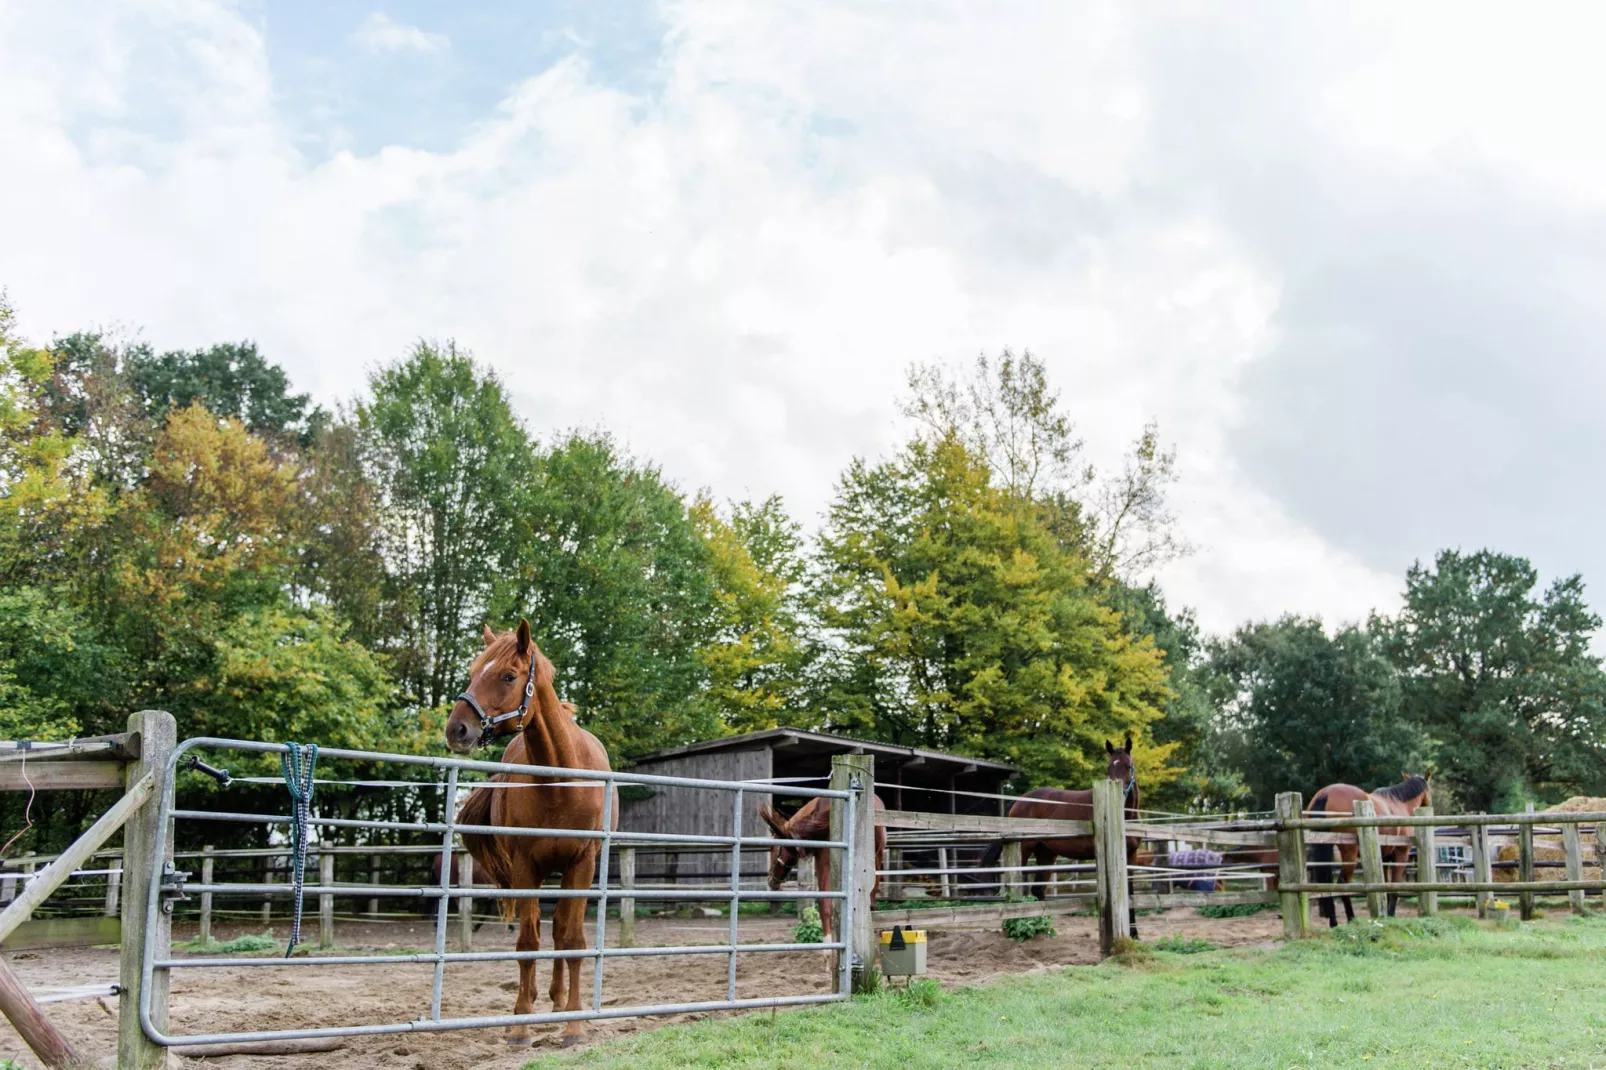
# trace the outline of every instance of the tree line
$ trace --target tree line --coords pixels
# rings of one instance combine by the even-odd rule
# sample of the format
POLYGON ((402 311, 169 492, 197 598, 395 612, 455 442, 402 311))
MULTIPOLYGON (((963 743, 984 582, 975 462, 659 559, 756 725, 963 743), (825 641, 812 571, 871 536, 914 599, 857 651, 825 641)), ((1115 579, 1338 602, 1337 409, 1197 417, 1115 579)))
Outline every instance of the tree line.
POLYGON ((423 343, 370 375, 365 392, 332 411, 318 407, 248 341, 165 353, 84 331, 35 348, 17 337, 10 309, 0 305, 0 737, 43 739, 118 731, 131 709, 163 707, 179 717, 181 733, 400 751, 430 751, 487 621, 500 629, 525 616, 558 670, 558 688, 620 763, 669 745, 786 724, 1012 762, 1024 784, 1085 783, 1102 769, 1103 739, 1134 734, 1146 797, 1174 808, 1263 805, 1273 792, 1335 779, 1387 782, 1404 762, 1437 761, 1443 778, 1468 805, 1594 788, 1601 783, 1602 671, 1588 644, 1598 625, 1574 576, 1537 595, 1535 571, 1519 557, 1449 552, 1408 574, 1403 612, 1337 631, 1294 617, 1211 638, 1142 576, 1189 549, 1166 505, 1176 463, 1153 425, 1142 428, 1116 471, 1095 470, 1039 359, 1009 352, 962 367, 914 366, 902 404, 910 435, 889 457, 850 460, 813 535, 776 499, 728 502, 685 489, 603 431, 529 430, 494 372, 451 343, 423 343))

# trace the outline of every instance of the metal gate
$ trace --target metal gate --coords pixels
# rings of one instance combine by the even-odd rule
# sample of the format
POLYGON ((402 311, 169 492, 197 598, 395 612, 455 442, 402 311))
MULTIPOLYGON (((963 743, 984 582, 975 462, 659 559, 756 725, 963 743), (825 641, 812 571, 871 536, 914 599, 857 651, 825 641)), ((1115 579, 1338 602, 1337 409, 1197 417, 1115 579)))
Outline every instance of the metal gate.
MULTIPOLYGON (((400 955, 332 955, 278 958, 158 957, 153 941, 146 943, 138 1010, 143 1031, 153 1042, 167 1046, 406 1033, 811 1004, 845 1000, 850 992, 852 962, 845 941, 853 926, 854 896, 843 890, 797 891, 744 890, 740 886, 741 849, 797 843, 741 834, 745 793, 779 794, 840 800, 845 810, 845 829, 853 829, 858 794, 871 790, 867 784, 843 792, 791 784, 705 780, 337 749, 319 750, 329 759, 424 767, 444 773, 444 779, 416 781, 419 787, 435 785, 444 792, 443 820, 410 822, 310 817, 307 825, 327 829, 359 829, 440 835, 442 864, 439 886, 304 884, 302 894, 423 899, 435 901, 434 951, 400 955), (431 1005, 411 1020, 329 1027, 176 1035, 151 1021, 152 981, 156 971, 217 968, 306 969, 326 966, 433 964, 431 1005), (485 888, 451 885, 454 838, 464 831, 478 834, 600 839, 595 887, 587 889, 496 889, 495 898, 582 898, 597 902, 593 946, 582 950, 446 952, 448 905, 453 897, 487 897, 485 888), (604 784, 695 788, 731 796, 734 835, 726 836, 611 831, 614 790, 604 790, 603 831, 458 825, 456 817, 460 773, 509 773, 604 784), (627 897, 641 900, 710 900, 730 904, 729 936, 726 944, 606 948, 608 899, 626 897, 608 888, 609 847, 613 844, 698 843, 731 848, 730 889, 631 889, 627 897), (446 967, 464 962, 551 960, 592 959, 591 1007, 574 1011, 444 1018, 440 1012, 446 967), (603 1006, 604 964, 618 957, 727 954, 727 998, 675 1004, 603 1006), (821 943, 738 943, 739 907, 745 901, 840 899, 838 940, 821 943), (838 953, 835 991, 736 999, 736 955, 801 951, 838 953)), ((189 893, 293 895, 289 883, 185 883, 171 861, 153 870, 146 926, 155 931, 159 910, 172 911, 174 896, 189 893)), ((165 794, 152 857, 168 858, 170 827, 177 821, 212 821, 289 826, 290 815, 177 809, 165 794)), ((203 737, 186 740, 175 749, 165 771, 170 783, 185 756, 195 751, 284 755, 287 745, 203 737)), ((847 841, 814 841, 809 845, 845 851, 842 884, 855 872, 851 834, 847 841)))

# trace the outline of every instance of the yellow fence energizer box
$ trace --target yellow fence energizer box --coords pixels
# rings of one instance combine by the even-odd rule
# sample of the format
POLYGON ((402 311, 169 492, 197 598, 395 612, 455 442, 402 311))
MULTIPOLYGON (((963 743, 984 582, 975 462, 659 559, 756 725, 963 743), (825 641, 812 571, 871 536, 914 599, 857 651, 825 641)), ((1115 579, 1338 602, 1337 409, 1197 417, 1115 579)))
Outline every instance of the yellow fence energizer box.
POLYGON ((905 930, 896 925, 891 931, 883 931, 880 935, 880 955, 883 973, 888 976, 901 976, 924 975, 926 971, 926 933, 922 930, 905 930))

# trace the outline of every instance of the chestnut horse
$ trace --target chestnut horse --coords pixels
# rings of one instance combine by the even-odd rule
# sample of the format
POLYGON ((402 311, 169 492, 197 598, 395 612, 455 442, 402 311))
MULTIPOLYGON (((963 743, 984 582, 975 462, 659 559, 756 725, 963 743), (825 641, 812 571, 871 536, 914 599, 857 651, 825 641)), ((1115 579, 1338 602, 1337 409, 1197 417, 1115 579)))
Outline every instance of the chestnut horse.
MULTIPOLYGON (((516 733, 500 758, 504 762, 601 771, 610 771, 609 756, 600 742, 576 723, 572 707, 560 702, 553 687, 554 668, 531 640, 529 623, 521 618, 517 630, 497 636, 485 627, 485 649, 471 666, 469 687, 459 696, 444 729, 448 748, 463 755, 497 736, 516 733)), ((602 783, 592 787, 546 777, 497 773, 493 781, 535 786, 474 790, 463 805, 458 821, 464 824, 535 828, 601 830, 604 805, 602 783)), ((595 839, 464 834, 464 846, 499 889, 539 889, 550 874, 560 875, 562 888, 577 891, 591 888, 600 841, 595 839)), ((559 898, 552 915, 553 944, 559 950, 585 950, 585 898, 559 898)), ((556 959, 549 993, 555 1012, 580 1010, 581 959, 556 959)), ((502 899, 502 915, 519 919, 518 951, 540 950, 540 907, 537 898, 502 899)), ((537 961, 520 960, 515 1015, 534 1012, 537 961)), ((531 1044, 528 1025, 510 1026, 506 1040, 513 1047, 531 1044)), ((572 1020, 564 1025, 563 1046, 584 1040, 584 1024, 572 1020)), ((612 827, 618 828, 618 801, 614 790, 612 827)))
MULTIPOLYGON (((1039 788, 1028 792, 1010 807, 1007 816, 1072 821, 1091 821, 1093 791, 1039 788)), ((1049 866, 1060 856, 1074 861, 1095 859, 1095 837, 1088 835, 1021 842, 1022 859, 1038 866, 1049 866)), ((1139 792, 1132 755, 1132 739, 1129 733, 1119 749, 1106 740, 1107 777, 1123 784, 1125 792, 1124 816, 1133 821, 1138 820, 1139 792)), ((1028 886, 1031 895, 1039 899, 1047 899, 1043 870, 1032 873, 1028 886)), ((1126 836, 1129 894, 1132 881, 1130 867, 1135 865, 1140 838, 1126 836)), ((1002 843, 995 843, 982 855, 981 868, 996 867, 1002 854, 1002 843)), ((1137 938, 1136 913, 1133 907, 1130 918, 1130 936, 1137 938)))
MULTIPOLYGON (((796 841, 829 840, 831 800, 817 797, 809 800, 790 818, 783 817, 768 807, 760 806, 758 811, 776 838, 796 841)), ((817 887, 823 890, 830 889, 830 849, 786 846, 771 846, 768 887, 775 892, 795 869, 802 852, 807 851, 814 860, 817 887)), ((884 867, 886 827, 878 823, 875 827, 875 869, 878 873, 872 886, 871 899, 873 904, 880 882, 879 871, 884 867)), ((832 931, 832 906, 836 900, 824 899, 819 901, 822 929, 829 935, 832 931)), ((874 807, 878 812, 886 809, 880 796, 874 796, 874 807)))
MULTIPOLYGON (((1348 784, 1329 785, 1317 792, 1308 809, 1311 813, 1351 817, 1354 802, 1371 799, 1378 815, 1409 816, 1420 806, 1431 805, 1430 772, 1425 774, 1402 773, 1402 783, 1368 792, 1348 784)), ((1309 847, 1313 880, 1317 883, 1348 883, 1352 878, 1359 851, 1355 843, 1337 845, 1337 863, 1333 844, 1314 844, 1309 847)), ((1388 845, 1381 848, 1386 883, 1402 881, 1411 847, 1404 845, 1388 845)), ((1324 895, 1317 900, 1320 914, 1333 928, 1338 925, 1333 897, 1324 895)), ((1402 827, 1383 827, 1378 829, 1380 836, 1407 836, 1409 831, 1402 827)), ((1354 914, 1350 895, 1341 895, 1347 922, 1353 922, 1354 914)), ((1387 914, 1392 917, 1396 912, 1398 896, 1390 892, 1387 897, 1387 914)))

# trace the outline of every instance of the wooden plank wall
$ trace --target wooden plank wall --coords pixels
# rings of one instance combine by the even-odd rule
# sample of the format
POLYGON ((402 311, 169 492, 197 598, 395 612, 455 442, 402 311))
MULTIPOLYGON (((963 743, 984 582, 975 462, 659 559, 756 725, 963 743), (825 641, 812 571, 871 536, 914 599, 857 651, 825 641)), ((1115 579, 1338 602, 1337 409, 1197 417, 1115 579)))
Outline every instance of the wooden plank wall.
MULTIPOLYGON (((623 802, 620 828, 630 831, 696 835, 732 835, 731 795, 723 791, 677 787, 653 788, 651 798, 623 802)), ((633 767, 631 771, 645 774, 721 780, 757 780, 772 777, 772 753, 767 746, 744 750, 694 754, 658 760, 633 767)), ((654 852, 644 846, 637 851, 638 882, 644 885, 663 883, 661 875, 666 872, 701 881, 729 874, 728 854, 654 852)), ((745 794, 743 805, 743 835, 769 835, 758 813, 759 805, 774 805, 767 791, 755 790, 745 794)), ((743 870, 761 870, 766 865, 767 851, 755 850, 744 855, 743 870)))

